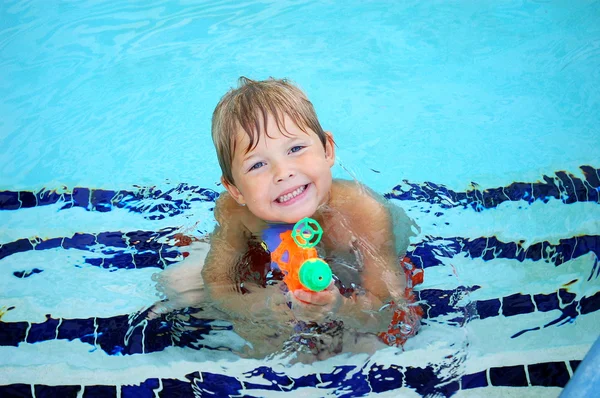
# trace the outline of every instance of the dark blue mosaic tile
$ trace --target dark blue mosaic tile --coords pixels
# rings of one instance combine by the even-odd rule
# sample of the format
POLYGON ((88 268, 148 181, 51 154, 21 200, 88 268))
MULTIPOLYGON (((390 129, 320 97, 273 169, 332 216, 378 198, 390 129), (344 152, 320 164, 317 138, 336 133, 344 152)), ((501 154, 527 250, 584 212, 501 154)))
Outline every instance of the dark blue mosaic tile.
POLYGON ((33 268, 32 270, 21 271, 17 271, 13 272, 13 275, 18 278, 27 278, 31 276, 32 275, 37 274, 42 272, 44 271, 37 268, 33 268))
POLYGON ((87 250, 91 246, 96 245, 96 239, 95 235, 91 234, 81 233, 77 233, 72 237, 64 239, 62 246, 65 249, 72 249, 87 250))
POLYGON ((448 397, 454 394, 458 389, 458 383, 451 383, 444 386, 440 386, 441 381, 442 382, 431 366, 424 368, 414 368, 410 367, 406 369, 404 373, 406 385, 422 396, 441 396, 448 397))
POLYGON ((585 166, 580 166, 581 171, 582 170, 586 180, 592 187, 600 187, 600 178, 598 170, 588 165, 583 165, 585 166))
POLYGON ((551 294, 536 294, 533 296, 538 310, 542 312, 546 312, 554 310, 560 308, 558 296, 555 292, 551 294))
POLYGON ((50 239, 42 241, 35 245, 35 250, 47 250, 56 248, 61 247, 62 239, 63 238, 52 238, 50 239))
POLYGON ((384 368, 380 365, 373 365, 368 374, 368 382, 373 392, 378 393, 394 390, 402 387, 404 378, 403 374, 398 366, 394 365, 384 368))
POLYGON ((573 360, 568 362, 571 367, 573 373, 574 372, 576 371, 578 367, 581 362, 581 360, 573 360))
POLYGON ((454 311, 456 309, 449 303, 448 296, 448 292, 444 290, 434 289, 428 289, 426 290, 422 290, 419 292, 421 300, 425 300, 427 305, 429 308, 427 314, 428 318, 434 318, 444 314, 447 314, 454 311))
POLYGON ((547 363, 542 363, 529 365, 527 366, 529 375, 529 379, 532 386, 559 387, 564 387, 570 379, 566 364, 563 362, 551 362, 547 363))
POLYGON ((352 366, 335 366, 334 371, 330 373, 324 373, 320 375, 323 384, 324 382, 323 388, 336 388, 340 387, 344 385, 344 381, 346 378, 349 372, 355 369, 355 366, 351 365, 352 366))
POLYGON ((155 378, 150 378, 152 379, 148 379, 139 385, 125 385, 121 386, 121 398, 154 398, 155 396, 154 390, 157 390, 159 387, 159 380, 155 378))
POLYGON ((60 386, 53 386, 39 385, 35 385, 34 388, 36 398, 77 398, 78 394, 81 389, 81 386, 66 386, 68 385, 60 386))
POLYGON ((532 299, 531 295, 525 295, 517 293, 506 297, 502 297, 502 312, 504 316, 510 316, 529 313, 534 312, 535 308, 532 299))
POLYGON ((580 302, 579 302, 581 310, 580 309, 581 314, 588 314, 600 310, 600 292, 598 292, 593 295, 589 297, 585 297, 581 298, 580 302))
POLYGON ((102 232, 97 235, 97 243, 110 247, 120 248, 124 248, 128 247, 127 242, 124 237, 123 233, 119 232, 102 232))
POLYGON ((21 342, 25 341, 27 330, 30 324, 26 322, 4 322, 0 321, 0 346, 18 346, 21 342))
POLYGON ((243 382, 245 389, 254 389, 261 388, 278 391, 284 389, 288 389, 294 386, 294 381, 289 377, 283 373, 278 373, 274 371, 270 367, 262 366, 244 374, 247 377, 260 377, 267 381, 273 383, 269 386, 266 386, 263 384, 258 385, 250 382, 243 382))
POLYGON ((206 372, 202 372, 200 376, 198 373, 186 376, 200 391, 203 396, 206 392, 207 395, 218 397, 239 396, 243 387, 241 382, 234 377, 206 372))
POLYGON ((100 346, 105 352, 111 352, 115 346, 122 345, 125 339, 124 338, 129 327, 127 314, 108 318, 96 318, 97 332, 96 344, 100 346))
MULTIPOLYGON (((89 336, 94 334, 95 327, 93 317, 88 319, 62 319, 62 321, 58 328, 58 339, 74 340, 82 337, 83 336, 89 336)), ((92 341, 93 344, 93 338, 92 341)))
POLYGON ((92 386, 85 386, 83 394, 83 398, 112 398, 117 396, 116 386, 105 386, 96 385, 92 386))
POLYGON ((42 323, 32 323, 31 328, 28 334, 27 339, 27 343, 34 343, 49 340, 55 339, 57 334, 56 332, 59 322, 57 319, 53 319, 50 315, 46 315, 47 320, 42 323))
POLYGON ((158 394, 160 398, 188 397, 194 397, 194 392, 191 384, 192 383, 174 379, 161 379, 163 388, 158 394))
POLYGON ((134 269, 135 267, 133 262, 133 258, 132 254, 128 253, 120 253, 114 255, 110 257, 104 258, 104 268, 113 267, 121 269, 134 269))
POLYGON ((61 200, 61 195, 55 192, 56 191, 50 191, 42 190, 34 194, 35 195, 37 200, 38 206, 41 206, 54 204, 60 200, 61 200))
POLYGON ((73 190, 72 197, 73 205, 77 207, 82 207, 86 209, 90 208, 89 207, 90 191, 88 188, 83 188, 77 187, 73 190))
POLYGON ((490 368, 490 380, 492 386, 501 386, 520 387, 524 387, 528 386, 527 379, 524 366, 520 365, 515 366, 499 367, 490 368))
POLYGON ((488 300, 476 301, 476 310, 481 320, 486 318, 498 316, 501 307, 501 303, 499 299, 490 299, 488 300))
POLYGON ((155 267, 162 268, 163 264, 161 260, 159 255, 154 253, 142 253, 138 254, 135 254, 134 257, 135 268, 139 269, 142 268, 155 267))
POLYGON ((7 243, 0 246, 0 260, 4 258, 14 254, 28 251, 33 250, 33 246, 29 239, 19 239, 19 240, 7 243))
POLYGON ((600 257, 600 236, 594 235, 585 235, 560 240, 558 245, 553 245, 548 242, 543 242, 532 245, 525 250, 522 246, 523 242, 516 243, 512 242, 505 243, 500 241, 495 237, 486 237, 471 239, 459 237, 428 237, 428 240, 419 243, 411 250, 407 254, 416 266, 423 268, 438 266, 443 264, 439 257, 451 258, 460 253, 466 253, 472 258, 482 258, 487 261, 497 258, 515 259, 520 262, 527 260, 537 261, 542 260, 558 265, 591 252, 600 257))
POLYGON ((27 384, 12 384, 10 385, 0 385, 0 397, 7 398, 32 398, 33 396, 31 392, 31 385, 27 384))
POLYGON ((35 195, 31 192, 25 191, 21 191, 19 197, 19 198, 21 202, 21 208, 31 208, 36 206, 37 205, 37 201, 35 195))
POLYGON ((586 181, 563 171, 556 172, 554 177, 543 176, 543 181, 533 182, 515 182, 505 187, 481 189, 476 183, 472 183, 473 189, 466 192, 455 192, 443 186, 427 182, 420 184, 409 183, 406 179, 403 186, 399 185, 394 188, 392 192, 384 195, 387 199, 407 200, 425 202, 438 205, 444 208, 460 207, 473 209, 478 212, 495 207, 506 201, 525 201, 530 204, 538 200, 546 203, 551 199, 558 199, 567 204, 574 203, 578 201, 599 201, 597 192, 598 184, 597 170, 589 166, 582 166, 586 181))
POLYGON ((0 210, 18 210, 21 205, 19 199, 19 193, 17 192, 2 191, 0 194, 0 210))
POLYGON ((296 388, 309 387, 314 387, 320 384, 320 382, 316 374, 310 374, 308 375, 304 375, 298 378, 294 379, 294 387, 296 388))
POLYGON ((462 389, 468 389, 486 387, 488 384, 486 375, 486 371, 483 371, 476 373, 462 376, 461 381, 462 389))
POLYGON ((111 210, 112 206, 112 200, 116 195, 116 191, 96 189, 92 191, 91 196, 92 208, 97 211, 102 212, 107 212, 111 210))
POLYGON ((575 299, 577 295, 573 293, 569 292, 566 289, 562 288, 564 289, 559 289, 558 294, 563 304, 568 304, 572 303, 575 299))
MULTIPOLYGON (((161 351, 166 348, 174 345, 172 338, 173 334, 173 324, 162 319, 149 320, 145 327, 137 326, 131 332, 128 337, 128 344, 123 349, 122 354, 136 354, 161 351)), ((184 335, 183 340, 193 340, 191 339, 186 339, 184 335)), ((199 336, 193 341, 196 342, 199 336)), ((188 332, 188 335, 193 332, 188 332)), ((177 341, 181 342, 181 339, 177 341)), ((187 346, 183 344, 181 346, 187 346)))
POLYGON ((111 265, 108 265, 104 266, 104 258, 85 258, 84 261, 86 263, 95 266, 100 267, 107 268, 111 265))

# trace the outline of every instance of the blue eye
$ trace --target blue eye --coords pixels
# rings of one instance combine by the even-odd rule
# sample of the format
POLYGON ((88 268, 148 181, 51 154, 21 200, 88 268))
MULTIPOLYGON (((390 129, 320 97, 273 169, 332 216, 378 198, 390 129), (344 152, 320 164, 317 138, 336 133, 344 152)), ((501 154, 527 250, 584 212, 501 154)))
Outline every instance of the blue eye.
POLYGON ((295 146, 290 149, 290 151, 293 153, 298 152, 300 150, 304 148, 304 146, 295 146))
POLYGON ((249 170, 250 171, 258 169, 264 165, 264 162, 258 162, 254 164, 249 170))

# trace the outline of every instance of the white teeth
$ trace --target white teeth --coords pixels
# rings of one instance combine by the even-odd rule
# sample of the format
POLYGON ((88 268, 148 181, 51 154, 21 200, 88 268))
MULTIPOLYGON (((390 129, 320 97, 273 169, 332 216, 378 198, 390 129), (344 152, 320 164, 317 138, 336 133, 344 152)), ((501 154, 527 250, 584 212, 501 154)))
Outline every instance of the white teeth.
POLYGON ((292 192, 285 195, 280 196, 277 200, 279 203, 283 203, 288 201, 300 194, 305 190, 306 186, 301 186, 292 192))

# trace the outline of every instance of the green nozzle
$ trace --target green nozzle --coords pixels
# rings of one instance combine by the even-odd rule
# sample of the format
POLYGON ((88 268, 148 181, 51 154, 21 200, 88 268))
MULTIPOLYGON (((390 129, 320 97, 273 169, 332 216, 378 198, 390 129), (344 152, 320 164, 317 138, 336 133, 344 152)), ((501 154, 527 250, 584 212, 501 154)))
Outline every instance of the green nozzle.
POLYGON ((317 258, 313 258, 305 261, 300 268, 298 272, 298 276, 301 283, 308 289, 317 292, 324 290, 328 287, 332 279, 332 272, 328 264, 324 260, 317 258))

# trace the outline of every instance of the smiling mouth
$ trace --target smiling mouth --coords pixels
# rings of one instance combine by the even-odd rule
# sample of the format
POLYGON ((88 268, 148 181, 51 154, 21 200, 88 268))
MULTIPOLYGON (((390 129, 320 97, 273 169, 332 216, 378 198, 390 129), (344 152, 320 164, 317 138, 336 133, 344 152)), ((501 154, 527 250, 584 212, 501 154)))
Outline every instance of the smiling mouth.
POLYGON ((308 185, 309 184, 306 184, 287 194, 283 195, 276 199, 276 202, 283 204, 290 201, 296 197, 300 195, 307 189, 308 185))

